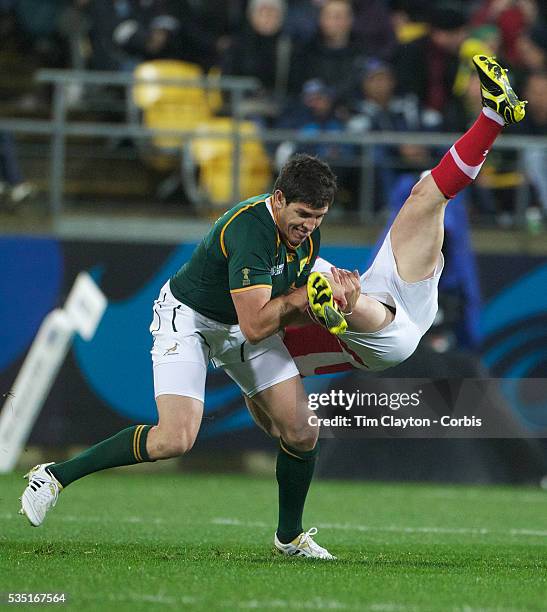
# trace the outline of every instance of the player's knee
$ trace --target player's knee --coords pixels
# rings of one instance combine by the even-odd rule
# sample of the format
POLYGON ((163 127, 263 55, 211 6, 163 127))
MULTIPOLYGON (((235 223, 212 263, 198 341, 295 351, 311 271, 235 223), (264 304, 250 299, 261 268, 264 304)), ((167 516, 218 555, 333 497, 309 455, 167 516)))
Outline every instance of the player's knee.
POLYGON ((427 183, 424 178, 415 184, 412 188, 410 196, 414 198, 421 199, 426 198, 429 191, 427 183))
POLYGON ((275 424, 271 423, 269 428, 267 432, 272 438, 279 439, 281 436, 281 432, 280 430, 275 424))
POLYGON ((444 205, 446 200, 439 190, 430 174, 428 174, 419 180, 412 188, 410 196, 413 200, 423 202, 431 206, 439 206, 444 205))
POLYGON ((156 433, 152 442, 151 455, 156 459, 166 459, 180 456, 191 450, 196 438, 196 433, 185 428, 179 431, 175 431, 165 430, 160 427, 155 427, 156 433))
POLYGON ((186 437, 180 437, 178 438, 171 436, 160 440, 157 446, 157 450, 158 456, 165 459, 181 456, 190 450, 193 445, 193 441, 189 442, 186 437))
POLYGON ((282 439, 290 446, 301 451, 310 451, 316 446, 319 433, 319 428, 308 425, 309 426, 298 428, 293 428, 283 433, 282 439))
POLYGON ((266 425, 259 424, 259 427, 269 436, 275 439, 278 439, 282 437, 280 429, 272 422, 270 422, 266 425))

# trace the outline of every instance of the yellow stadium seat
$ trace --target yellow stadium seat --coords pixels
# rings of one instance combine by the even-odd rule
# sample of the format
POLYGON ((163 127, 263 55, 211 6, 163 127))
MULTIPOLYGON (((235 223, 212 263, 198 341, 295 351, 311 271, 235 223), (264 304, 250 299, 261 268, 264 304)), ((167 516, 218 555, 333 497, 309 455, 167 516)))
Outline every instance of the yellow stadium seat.
MULTIPOLYGON (((203 77, 203 71, 199 65, 175 60, 156 60, 140 64, 135 70, 134 75, 137 81, 133 89, 133 99, 135 103, 143 112, 144 126, 155 129, 191 130, 211 116, 211 108, 209 102, 209 97, 205 89, 199 86, 183 85, 170 85, 154 82, 160 79, 198 79, 203 77)), ((153 144, 160 149, 172 149, 180 147, 183 141, 181 137, 165 136, 161 136, 153 138, 153 144)))
MULTIPOLYGON (((232 168, 234 148, 232 139, 207 136, 213 132, 224 133, 228 136, 235 129, 235 122, 230 118, 213 118, 198 126, 197 130, 200 135, 192 141, 192 155, 199 168, 199 180, 200 186, 207 194, 210 203, 216 206, 224 206, 232 202, 232 168)), ((240 125, 240 134, 245 135, 257 135, 256 139, 241 142, 240 167, 240 183, 239 188, 241 200, 269 190, 272 178, 269 158, 258 136, 257 129, 254 123, 244 120, 240 125)))
MULTIPOLYGON (((232 177, 233 143, 231 138, 212 138, 206 134, 213 132, 220 132, 228 134, 234 130, 234 121, 229 118, 213 117, 213 113, 220 109, 223 101, 219 88, 207 90, 197 85, 173 85, 154 82, 163 79, 199 79, 203 77, 203 71, 198 65, 174 60, 159 60, 141 63, 135 70, 134 75, 137 82, 133 89, 133 101, 142 111, 144 125, 149 128, 171 130, 197 130, 202 134, 199 138, 193 139, 191 144, 192 156, 199 168, 199 180, 201 189, 205 192, 211 204, 221 206, 229 204, 232 199, 232 177)), ((271 180, 270 162, 267 154, 257 135, 257 139, 242 143, 240 159, 240 184, 239 189, 242 199, 263 192, 269 188, 271 180)), ((152 141, 156 148, 168 153, 181 148, 184 139, 176 136, 155 136, 152 141)), ((241 122, 241 134, 257 134, 256 126, 251 122, 241 122)), ((209 76, 220 77, 219 71, 211 70, 209 76)), ((165 166, 165 156, 161 156, 161 167, 165 166)))
POLYGON ((133 98, 136 105, 140 108, 145 109, 158 102, 185 102, 187 96, 195 98, 203 95, 203 88, 175 85, 168 85, 155 82, 162 79, 198 79, 203 77, 203 71, 199 65, 176 60, 155 60, 142 63, 135 68, 134 78, 138 81, 133 88, 133 98))

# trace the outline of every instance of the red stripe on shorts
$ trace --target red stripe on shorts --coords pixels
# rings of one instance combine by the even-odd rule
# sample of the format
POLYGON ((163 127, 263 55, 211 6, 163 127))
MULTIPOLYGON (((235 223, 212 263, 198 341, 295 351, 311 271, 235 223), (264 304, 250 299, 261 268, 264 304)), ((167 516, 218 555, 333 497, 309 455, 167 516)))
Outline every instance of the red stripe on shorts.
POLYGON ((316 353, 342 353, 343 351, 337 338, 320 325, 315 324, 312 324, 300 327, 286 327, 283 341, 292 357, 298 357, 316 353))
POLYGON ((320 353, 340 353, 343 360, 340 364, 319 367, 314 371, 318 374, 334 373, 340 371, 346 371, 353 368, 352 364, 348 360, 347 355, 350 355, 353 360, 366 368, 366 365, 359 356, 343 342, 320 325, 315 324, 311 324, 300 327, 287 327, 283 341, 291 356, 295 358, 320 353))

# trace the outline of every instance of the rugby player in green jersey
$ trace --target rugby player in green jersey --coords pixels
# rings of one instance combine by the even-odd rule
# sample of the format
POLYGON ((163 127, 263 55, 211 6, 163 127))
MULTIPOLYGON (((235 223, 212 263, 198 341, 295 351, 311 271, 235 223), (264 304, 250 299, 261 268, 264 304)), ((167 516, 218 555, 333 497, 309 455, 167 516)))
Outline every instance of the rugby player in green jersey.
MULTIPOLYGON (((203 415, 205 382, 208 362, 221 366, 280 432, 276 471, 279 490, 279 522, 274 538, 275 546, 284 554, 329 559, 334 557, 312 539, 316 529, 304 530, 302 524, 303 509, 317 456, 318 427, 308 424, 307 398, 296 366, 278 333, 289 323, 302 318, 308 306, 306 283, 320 246, 319 227, 334 198, 337 182, 328 165, 311 156, 301 155, 290 160, 282 169, 271 194, 265 194, 240 203, 220 217, 196 249, 191 258, 161 289, 153 308, 153 319, 150 329, 154 340, 152 352, 155 395, 158 413, 158 424, 132 426, 65 462, 41 464, 29 472, 29 484, 23 493, 21 510, 35 527, 42 523, 48 510, 55 505, 62 489, 83 476, 107 468, 175 457, 188 452, 196 439, 203 415)), ((345 300, 343 292, 337 296, 343 308, 345 300)))

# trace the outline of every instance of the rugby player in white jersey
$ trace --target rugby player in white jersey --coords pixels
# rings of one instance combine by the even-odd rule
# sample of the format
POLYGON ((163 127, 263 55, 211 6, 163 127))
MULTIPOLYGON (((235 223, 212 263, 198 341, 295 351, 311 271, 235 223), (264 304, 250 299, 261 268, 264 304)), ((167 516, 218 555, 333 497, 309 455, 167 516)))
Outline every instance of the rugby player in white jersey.
MULTIPOLYGON (((310 309, 322 328, 314 324, 286 328, 284 342, 303 376, 341 371, 356 368, 372 371, 380 371, 397 365, 412 355, 421 339, 433 323, 437 310, 438 282, 443 269, 442 247, 444 234, 444 215, 447 202, 473 181, 478 174, 489 150, 505 125, 521 121, 525 114, 525 103, 517 98, 507 78, 507 72, 491 57, 476 55, 473 60, 480 78, 483 109, 475 123, 448 151, 437 166, 415 185, 395 220, 370 268, 361 276, 356 272, 339 270, 323 259, 316 259, 308 283, 310 291, 310 309), (324 310, 333 302, 328 283, 335 289, 343 287, 347 303, 344 312, 348 328, 335 336, 326 330, 324 310)), ((256 407, 250 403, 249 408, 258 424, 274 435, 278 434, 256 407)))

